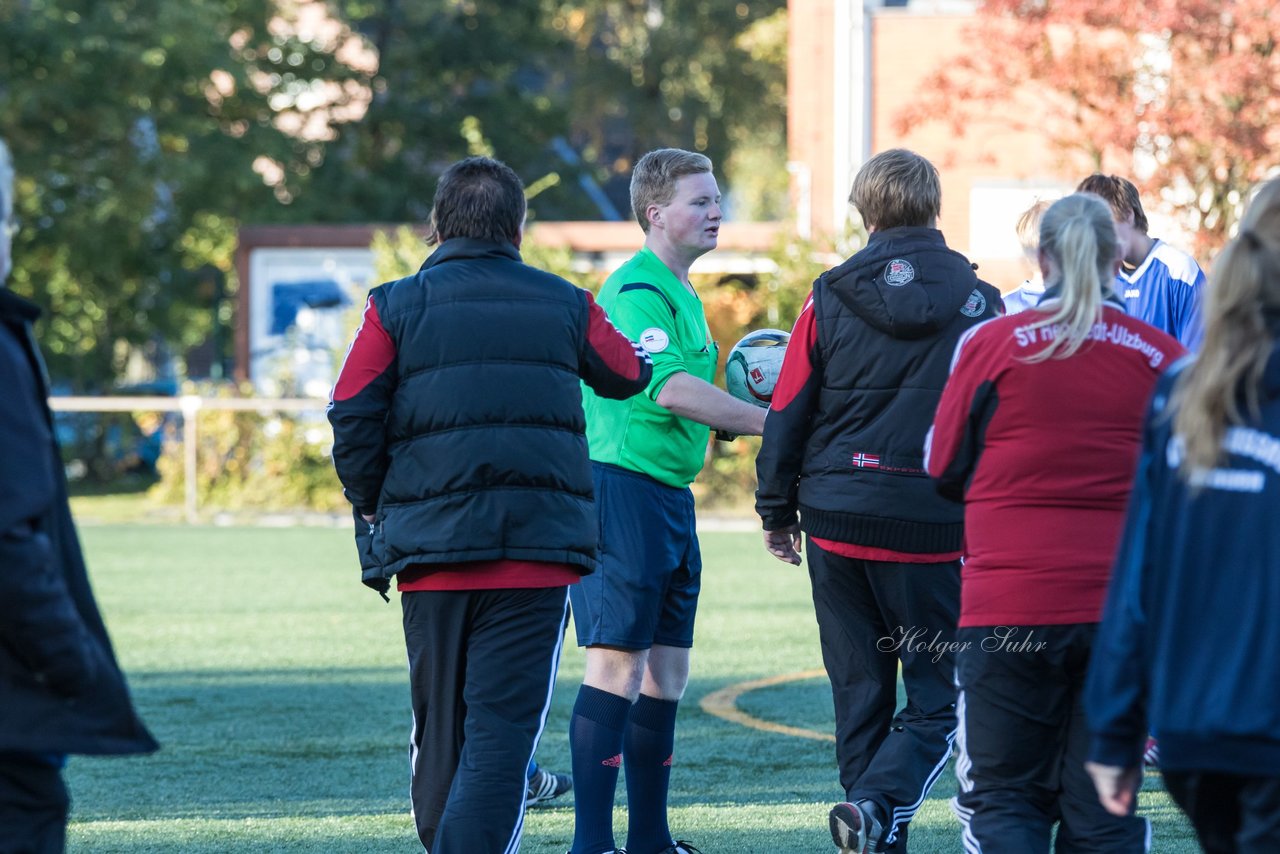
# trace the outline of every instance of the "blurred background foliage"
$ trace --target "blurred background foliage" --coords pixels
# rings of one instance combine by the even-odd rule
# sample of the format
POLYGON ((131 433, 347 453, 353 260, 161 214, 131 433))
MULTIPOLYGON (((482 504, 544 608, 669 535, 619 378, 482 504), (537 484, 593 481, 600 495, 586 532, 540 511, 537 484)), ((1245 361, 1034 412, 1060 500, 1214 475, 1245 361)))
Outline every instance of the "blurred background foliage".
MULTIPOLYGON (((508 161, 528 185, 531 220, 629 219, 628 178, 638 155, 659 146, 691 147, 713 158, 731 220, 786 220, 786 0, 243 0, 0 0, 0 135, 13 151, 17 175, 13 289, 50 310, 38 330, 58 392, 97 394, 118 391, 132 363, 174 361, 202 343, 222 362, 229 358, 237 281, 233 263, 238 229, 245 224, 424 223, 440 171, 459 157, 484 153, 508 161)), ((320 420, 207 410, 201 413, 199 491, 202 504, 233 509, 292 505, 328 510, 342 502, 329 464, 320 420)), ((754 277, 697 282, 723 353, 750 328, 789 328, 813 278, 843 247, 787 237, 772 253, 773 272, 754 277)), ((180 416, 156 420, 141 413, 133 425, 86 417, 66 438, 87 482, 157 472, 152 499, 182 501, 180 416)), ((712 447, 702 500, 740 505, 751 487, 752 440, 712 447)), ((389 280, 417 269, 430 250, 412 228, 380 232, 374 242, 378 279, 389 280)), ((569 251, 525 244, 524 259, 594 290, 602 277, 574 269, 569 251)), ((248 394, 230 383, 177 384, 168 390, 207 396, 248 394)))
MULTIPOLYGON (((531 188, 531 216, 546 220, 628 218, 628 177, 637 155, 664 144, 702 150, 716 162, 734 219, 775 219, 785 210, 785 0, 418 0, 0 0, 0 134, 13 150, 18 180, 13 289, 52 310, 40 331, 56 385, 66 391, 101 393, 123 375, 130 359, 177 356, 229 325, 237 282, 232 264, 237 227, 252 223, 423 222, 443 167, 467 154, 492 154, 511 164, 531 188)), ((213 340, 225 357, 231 336, 213 340)))

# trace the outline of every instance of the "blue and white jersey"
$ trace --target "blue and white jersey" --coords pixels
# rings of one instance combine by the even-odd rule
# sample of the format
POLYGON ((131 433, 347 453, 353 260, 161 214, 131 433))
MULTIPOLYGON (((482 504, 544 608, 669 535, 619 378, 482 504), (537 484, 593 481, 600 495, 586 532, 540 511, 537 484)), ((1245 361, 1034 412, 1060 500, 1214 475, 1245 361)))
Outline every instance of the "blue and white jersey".
POLYGON ((1197 262, 1189 255, 1157 239, 1143 262, 1130 274, 1122 268, 1116 278, 1116 287, 1123 297, 1128 313, 1174 336, 1191 352, 1197 350, 1203 335, 1201 307, 1206 279, 1197 262))
POLYGON ((1024 280, 1023 284, 1016 290, 1002 296, 1006 314, 1015 314, 1036 307, 1046 291, 1043 281, 1035 282, 1024 280))

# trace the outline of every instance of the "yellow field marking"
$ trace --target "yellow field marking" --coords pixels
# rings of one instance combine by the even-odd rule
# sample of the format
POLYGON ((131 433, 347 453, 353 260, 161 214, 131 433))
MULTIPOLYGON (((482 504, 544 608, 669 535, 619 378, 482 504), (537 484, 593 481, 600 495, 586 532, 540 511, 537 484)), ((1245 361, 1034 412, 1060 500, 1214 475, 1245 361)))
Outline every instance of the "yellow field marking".
POLYGON ((740 710, 736 705, 737 698, 750 691, 818 677, 827 675, 825 669, 813 669, 734 684, 708 694, 699 702, 702 710, 719 718, 757 730, 807 739, 834 742, 834 735, 805 728, 789 726, 759 719, 740 710))

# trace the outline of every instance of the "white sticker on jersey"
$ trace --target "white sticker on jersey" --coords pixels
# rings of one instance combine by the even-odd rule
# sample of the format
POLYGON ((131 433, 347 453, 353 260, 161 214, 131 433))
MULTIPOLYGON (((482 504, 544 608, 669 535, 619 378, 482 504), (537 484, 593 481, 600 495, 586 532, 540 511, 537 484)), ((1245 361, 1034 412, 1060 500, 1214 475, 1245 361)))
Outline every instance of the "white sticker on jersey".
POLYGON ((659 353, 665 351, 670 343, 668 334, 660 328, 653 327, 645 330, 641 333, 639 342, 644 349, 650 353, 659 353))

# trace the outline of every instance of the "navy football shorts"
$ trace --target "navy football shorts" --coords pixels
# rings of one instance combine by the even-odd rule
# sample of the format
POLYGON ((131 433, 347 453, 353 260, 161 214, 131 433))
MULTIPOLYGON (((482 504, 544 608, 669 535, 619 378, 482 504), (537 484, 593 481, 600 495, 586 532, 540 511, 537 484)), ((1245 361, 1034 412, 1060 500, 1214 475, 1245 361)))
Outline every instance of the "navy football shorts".
POLYGON ((701 558, 695 530, 694 502, 691 490, 670 487, 642 474, 606 464, 592 462, 593 481, 600 524, 599 552, 600 568, 569 588, 579 646, 602 645, 642 651, 656 644, 687 649, 692 646, 697 599, 700 589, 701 558))

